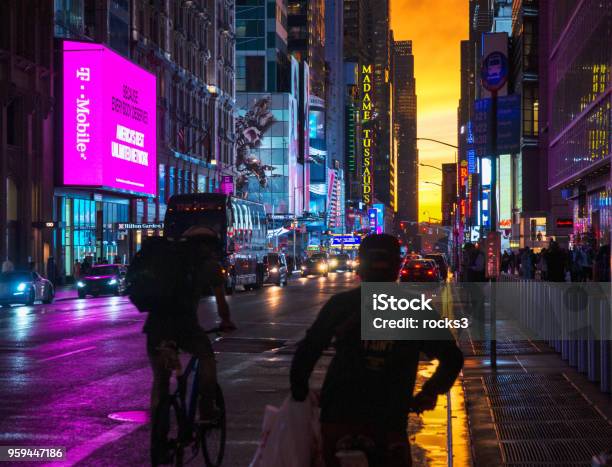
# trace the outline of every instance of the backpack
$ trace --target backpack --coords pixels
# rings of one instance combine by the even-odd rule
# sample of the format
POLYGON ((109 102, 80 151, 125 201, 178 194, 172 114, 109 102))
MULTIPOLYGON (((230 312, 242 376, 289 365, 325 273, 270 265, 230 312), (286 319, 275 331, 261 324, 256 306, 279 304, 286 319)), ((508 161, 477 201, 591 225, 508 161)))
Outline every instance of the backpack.
POLYGON ((193 262, 185 242, 173 241, 163 237, 150 237, 145 241, 128 268, 126 277, 128 295, 130 300, 140 312, 163 311, 177 308, 176 303, 190 297, 193 292, 193 275, 191 271, 193 262))

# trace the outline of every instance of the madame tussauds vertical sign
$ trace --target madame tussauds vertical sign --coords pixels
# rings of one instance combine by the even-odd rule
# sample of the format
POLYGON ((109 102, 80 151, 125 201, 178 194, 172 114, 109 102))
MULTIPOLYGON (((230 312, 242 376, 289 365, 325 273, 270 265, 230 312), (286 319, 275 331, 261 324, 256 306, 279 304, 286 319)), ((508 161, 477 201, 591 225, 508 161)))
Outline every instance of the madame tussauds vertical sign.
POLYGON ((364 204, 371 204, 372 200, 372 152, 371 152, 373 136, 373 130, 370 125, 373 107, 372 102, 372 65, 361 65, 361 92, 362 96, 361 109, 361 140, 363 152, 362 155, 363 160, 362 175, 362 186, 363 200, 364 204))

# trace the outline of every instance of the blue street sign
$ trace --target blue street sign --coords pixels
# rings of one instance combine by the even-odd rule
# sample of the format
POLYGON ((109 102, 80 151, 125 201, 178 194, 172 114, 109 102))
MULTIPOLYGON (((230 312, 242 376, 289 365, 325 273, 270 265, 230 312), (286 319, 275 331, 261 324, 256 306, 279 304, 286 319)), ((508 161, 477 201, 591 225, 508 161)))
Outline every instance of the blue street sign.
POLYGON ((484 88, 491 92, 495 92, 502 88, 507 81, 508 71, 508 61, 506 56, 502 52, 496 51, 486 56, 482 63, 481 74, 481 80, 484 88))
POLYGON ((361 239, 361 237, 348 234, 349 235, 333 235, 331 238, 331 246, 359 246, 361 239))
MULTIPOLYGON (((517 94, 498 97, 497 118, 497 155, 502 154, 507 154, 518 153, 520 149, 521 96, 517 94)), ((491 111, 492 110, 491 99, 481 99, 475 101, 474 124, 473 123, 474 139, 474 147, 477 157, 487 157, 493 155, 492 144, 491 111)))

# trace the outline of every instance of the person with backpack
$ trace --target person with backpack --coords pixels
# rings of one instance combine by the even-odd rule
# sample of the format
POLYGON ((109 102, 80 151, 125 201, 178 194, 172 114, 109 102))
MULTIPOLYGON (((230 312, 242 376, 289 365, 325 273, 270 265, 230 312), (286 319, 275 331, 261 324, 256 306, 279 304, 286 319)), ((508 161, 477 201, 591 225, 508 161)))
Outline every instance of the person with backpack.
MULTIPOLYGON (((437 397, 450 389, 463 366, 463 356, 449 331, 446 340, 428 341, 361 341, 361 288, 357 287, 352 290, 334 295, 323 307, 315 321, 297 347, 290 371, 291 392, 294 400, 303 402, 309 394, 309 378, 323 351, 335 340, 336 353, 327 371, 320 398, 323 453, 326 467, 340 466, 336 454, 339 444, 348 436, 369 438, 374 444, 374 449, 384 462, 376 465, 405 467, 412 465, 407 433, 408 411, 432 410, 436 405, 437 397), (435 373, 423 386, 420 392, 413 396, 419 363, 420 351, 440 361, 435 373)), ((401 264, 400 244, 396 238, 387 234, 366 236, 359 248, 359 276, 366 282, 396 282, 401 264)))
MULTIPOLYGON (((220 320, 219 329, 228 331, 237 329, 230 317, 230 311, 224 293, 225 275, 216 254, 219 250, 216 236, 207 229, 192 228, 185 232, 180 240, 161 237, 147 239, 128 269, 127 280, 129 285, 128 292, 131 300, 139 310, 148 314, 143 330, 147 337, 147 351, 153 374, 153 382, 151 394, 151 415, 153 419, 160 400, 168 394, 171 371, 167 368, 161 349, 162 343, 173 343, 177 348, 199 358, 200 398, 199 402, 200 424, 213 423, 219 417, 219 410, 215 405, 217 379, 215 358, 211 343, 205 331, 199 324, 197 313, 200 297, 207 295, 214 295, 220 320)), ((157 446, 158 463, 163 463, 168 451, 166 446, 157 446)))

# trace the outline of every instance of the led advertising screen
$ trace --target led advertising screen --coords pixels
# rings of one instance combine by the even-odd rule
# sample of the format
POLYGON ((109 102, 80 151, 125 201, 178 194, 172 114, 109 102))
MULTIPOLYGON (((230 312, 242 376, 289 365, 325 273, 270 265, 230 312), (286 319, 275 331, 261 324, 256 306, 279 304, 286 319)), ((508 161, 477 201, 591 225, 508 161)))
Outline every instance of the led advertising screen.
POLYGON ((156 195, 156 77, 101 44, 67 41, 63 41, 63 177, 65 185, 90 186, 139 194, 156 195))

